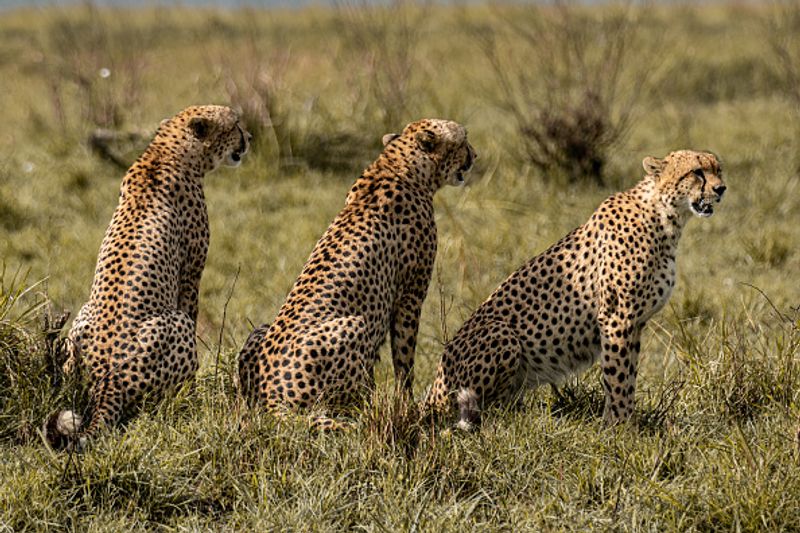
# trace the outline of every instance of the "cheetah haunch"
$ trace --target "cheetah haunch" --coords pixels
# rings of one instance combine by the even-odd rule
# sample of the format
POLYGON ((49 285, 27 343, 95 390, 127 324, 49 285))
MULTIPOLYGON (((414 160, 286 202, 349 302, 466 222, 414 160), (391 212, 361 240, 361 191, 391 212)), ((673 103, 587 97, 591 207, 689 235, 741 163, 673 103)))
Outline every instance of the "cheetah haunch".
MULTIPOLYGON (((476 156, 463 127, 452 121, 430 119, 411 123, 399 134, 387 134, 383 139, 385 147, 379 158, 363 172, 348 193, 345 205, 315 247, 272 325, 262 325, 249 336, 239 356, 240 389, 248 400, 266 405, 269 410, 280 413, 283 408, 333 408, 353 403, 354 398, 374 384, 373 368, 386 334, 390 334, 394 371, 398 386, 409 394, 411 390, 415 349, 421 307, 427 291, 436 254, 437 238, 433 208, 434 193, 444 184, 461 185, 476 156)), ((336 422, 322 415, 314 423, 320 430, 337 427, 336 422)))
POLYGON ((198 367, 195 340, 199 285, 209 245, 209 226, 203 190, 203 177, 221 164, 237 167, 248 148, 250 135, 243 129, 235 112, 224 106, 194 106, 161 123, 153 141, 128 171, 122 181, 119 202, 101 245, 90 296, 75 319, 67 339, 68 359, 64 366, 64 372, 81 371, 88 378, 91 386, 87 412, 82 416, 69 410, 56 413, 45 423, 44 434, 56 449, 74 445, 81 450, 88 438, 103 427, 113 425, 131 414, 145 396, 162 397, 165 392, 192 377, 198 367))
POLYGON ((712 154, 685 150, 673 152, 663 159, 648 157, 642 162, 647 175, 632 189, 608 197, 585 223, 507 278, 465 323, 445 349, 433 385, 422 405, 423 416, 460 411, 459 427, 469 429, 480 422, 480 407, 495 403, 507 403, 520 398, 526 387, 558 383, 569 375, 580 373, 599 359, 602 367, 605 396, 604 421, 612 424, 629 419, 634 410, 634 396, 641 331, 649 319, 666 304, 675 283, 675 260, 681 231, 692 214, 702 217, 712 216, 714 202, 719 202, 726 188, 722 179, 720 161, 712 154))

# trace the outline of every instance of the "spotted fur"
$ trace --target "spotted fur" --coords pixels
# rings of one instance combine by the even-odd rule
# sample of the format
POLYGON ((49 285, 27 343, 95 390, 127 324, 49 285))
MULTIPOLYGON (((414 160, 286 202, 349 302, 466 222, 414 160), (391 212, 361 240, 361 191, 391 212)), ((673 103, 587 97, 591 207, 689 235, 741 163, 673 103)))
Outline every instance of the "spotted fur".
MULTIPOLYGON (((250 336, 241 351, 239 365, 241 392, 252 402, 259 402, 274 411, 319 407, 325 410, 353 403, 354 398, 373 385, 373 369, 381 345, 389 332, 396 380, 400 388, 409 393, 412 386, 414 354, 421 306, 427 292, 436 253, 437 240, 432 197, 443 184, 461 185, 476 156, 463 127, 452 121, 429 119, 408 124, 401 134, 384 135, 385 148, 377 160, 364 171, 347 194, 345 205, 315 247, 273 323, 259 327, 250 336)), ((335 421, 320 415, 316 424, 323 429, 335 426, 335 421)))
POLYGON ((682 229, 692 214, 703 217, 713 214, 713 204, 720 201, 726 187, 722 179, 720 162, 713 154, 683 150, 659 159, 648 157, 642 162, 647 175, 632 189, 613 195, 602 203, 587 222, 513 273, 470 317, 446 347, 438 367, 434 383, 421 408, 425 417, 460 410, 460 427, 472 427, 480 422, 479 407, 495 403, 508 403, 520 399, 526 387, 558 383, 569 375, 579 373, 600 359, 606 396, 603 420, 611 424, 627 420, 634 411, 634 397, 641 332, 648 320, 665 305, 674 287, 677 249, 682 229))
POLYGON ((236 167, 249 146, 249 134, 243 129, 235 112, 224 106, 194 106, 162 122, 152 142, 124 176, 118 204, 101 246, 89 300, 80 310, 68 334, 67 345, 69 356, 64 368, 65 372, 80 371, 92 384, 88 408, 84 417, 68 411, 54 414, 45 424, 45 433, 52 445, 64 447, 70 440, 82 446, 90 436, 103 427, 113 425, 129 415, 146 395, 157 397, 193 376, 198 366, 195 343, 199 285, 208 250, 209 228, 203 189, 203 176, 223 164, 236 167))

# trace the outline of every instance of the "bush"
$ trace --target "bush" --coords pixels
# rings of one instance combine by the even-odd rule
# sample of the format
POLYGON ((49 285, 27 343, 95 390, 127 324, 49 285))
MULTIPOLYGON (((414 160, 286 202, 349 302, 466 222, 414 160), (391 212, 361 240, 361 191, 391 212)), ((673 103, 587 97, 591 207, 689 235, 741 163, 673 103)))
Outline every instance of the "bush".
POLYGON ((775 65, 780 82, 779 86, 790 101, 794 104, 796 111, 800 112, 800 0, 780 0, 775 2, 771 16, 766 20, 765 30, 767 39, 774 53, 775 65))
POLYGON ((378 136, 400 127, 410 114, 415 74, 418 63, 416 59, 416 46, 422 39, 425 31, 429 10, 425 4, 420 5, 412 1, 394 0, 384 5, 371 5, 363 1, 337 1, 337 28, 342 39, 348 58, 355 58, 359 72, 365 72, 366 91, 364 95, 368 103, 367 113, 376 117, 382 125, 382 131, 376 132, 378 136))
POLYGON ((473 28, 475 35, 500 88, 499 92, 491 96, 499 107, 511 115, 520 135, 525 158, 545 174, 558 173, 570 182, 585 181, 603 182, 609 151, 625 139, 634 108, 654 68, 644 57, 635 63, 631 60, 634 53, 641 55, 643 50, 634 11, 629 6, 600 12, 574 6, 567 2, 556 1, 551 5, 536 5, 495 11, 497 18, 494 25, 473 28))
POLYGON ((142 99, 144 74, 147 64, 146 50, 152 45, 153 35, 141 31, 118 13, 102 12, 90 1, 75 15, 69 12, 57 15, 46 32, 47 38, 40 46, 39 71, 48 88, 53 115, 58 128, 65 130, 70 124, 69 118, 73 110, 77 111, 80 127, 119 128, 137 112, 142 99))

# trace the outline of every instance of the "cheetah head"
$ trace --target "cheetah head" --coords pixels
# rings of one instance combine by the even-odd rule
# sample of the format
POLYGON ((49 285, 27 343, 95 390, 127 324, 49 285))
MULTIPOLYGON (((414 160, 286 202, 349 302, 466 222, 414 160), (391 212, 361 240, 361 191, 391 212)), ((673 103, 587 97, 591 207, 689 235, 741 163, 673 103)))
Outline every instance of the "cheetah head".
POLYGON ((688 211, 699 217, 710 217, 714 212, 713 204, 720 202, 726 189, 722 176, 721 162, 714 154, 706 152, 697 152, 689 150, 673 151, 663 159, 647 157, 643 160, 643 166, 648 175, 653 177, 663 197, 668 198, 676 208, 688 211))
POLYGON ((463 126, 453 121, 440 119, 423 119, 407 125, 401 134, 391 133, 383 136, 383 143, 387 152, 396 150, 418 164, 433 165, 433 180, 436 187, 446 184, 456 186, 465 185, 465 175, 472 167, 478 155, 467 140, 467 131, 463 126))
POLYGON ((221 164, 228 166, 238 166, 248 149, 251 136, 241 125, 238 114, 229 107, 215 105, 190 106, 173 117, 161 122, 154 141, 170 148, 175 145, 176 156, 181 157, 204 173, 214 170, 221 164))

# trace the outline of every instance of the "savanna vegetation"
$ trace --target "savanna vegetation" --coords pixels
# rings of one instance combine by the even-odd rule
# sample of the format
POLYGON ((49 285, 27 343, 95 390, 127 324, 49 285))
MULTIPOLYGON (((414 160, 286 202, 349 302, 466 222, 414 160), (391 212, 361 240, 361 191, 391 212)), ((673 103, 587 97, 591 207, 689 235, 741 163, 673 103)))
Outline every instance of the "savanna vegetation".
POLYGON ((294 10, 75 6, 6 10, 0 14, 0 259, 0 531, 194 529, 428 531, 471 530, 800 530, 800 6, 797 2, 574 6, 566 4, 456 5, 393 3, 373 9, 359 3, 294 10), (441 190, 436 202, 440 244, 436 271, 423 312, 417 356, 415 393, 422 396, 445 342, 475 307, 513 270, 588 218, 601 199, 641 178, 641 158, 680 148, 711 149, 724 160, 728 193, 712 219, 691 220, 682 238, 678 285, 668 306, 651 322, 643 341, 636 424, 606 429, 601 422, 602 394, 597 368, 553 391, 544 389, 528 394, 523 412, 490 412, 476 435, 423 429, 394 397, 388 351, 384 354, 372 403, 356 414, 351 432, 319 435, 300 420, 280 422, 242 407, 235 394, 236 354, 253 325, 271 320, 317 239, 342 205, 349 185, 380 148, 380 136, 428 115, 464 122, 481 157, 468 188, 441 190), (66 381, 58 370, 58 337, 64 311, 75 313, 88 294, 98 247, 117 200, 120 177, 162 119, 194 103, 228 103, 240 108, 256 140, 242 168, 219 170, 205 180, 212 239, 201 294, 199 325, 201 368, 196 384, 159 405, 149 406, 125 428, 106 432, 82 455, 52 452, 44 446, 37 428, 54 409, 82 405, 81 384, 66 381))

